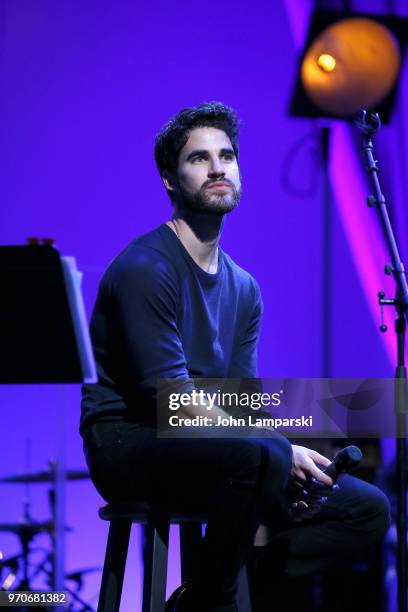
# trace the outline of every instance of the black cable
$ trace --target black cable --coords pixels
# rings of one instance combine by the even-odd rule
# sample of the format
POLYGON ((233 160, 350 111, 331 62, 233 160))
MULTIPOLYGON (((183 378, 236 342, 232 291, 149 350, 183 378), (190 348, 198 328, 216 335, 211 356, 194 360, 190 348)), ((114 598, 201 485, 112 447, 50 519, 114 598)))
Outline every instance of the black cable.
POLYGON ((313 127, 312 131, 306 134, 294 142, 290 147, 282 162, 280 178, 280 182, 283 188, 290 194, 300 198, 308 198, 317 192, 319 185, 321 162, 321 154, 320 131, 313 127), (309 161, 310 167, 306 168, 304 162, 299 159, 300 154, 307 154, 307 147, 310 147, 309 154, 309 161), (303 187, 299 185, 299 176, 308 177, 308 183, 303 187))

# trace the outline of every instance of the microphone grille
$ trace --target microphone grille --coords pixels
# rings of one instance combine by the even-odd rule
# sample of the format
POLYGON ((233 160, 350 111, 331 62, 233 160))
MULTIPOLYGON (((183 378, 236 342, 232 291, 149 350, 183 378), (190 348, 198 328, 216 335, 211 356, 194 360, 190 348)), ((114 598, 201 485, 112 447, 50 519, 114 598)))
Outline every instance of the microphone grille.
POLYGON ((362 458, 362 452, 357 446, 351 445, 341 450, 338 456, 340 470, 349 470, 358 465, 362 458))

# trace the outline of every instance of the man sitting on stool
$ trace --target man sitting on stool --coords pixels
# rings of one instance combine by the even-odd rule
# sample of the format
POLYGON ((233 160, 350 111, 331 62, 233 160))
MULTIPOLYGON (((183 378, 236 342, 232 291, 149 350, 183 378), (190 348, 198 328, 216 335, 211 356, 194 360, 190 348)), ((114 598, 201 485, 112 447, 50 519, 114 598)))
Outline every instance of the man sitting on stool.
MULTIPOLYGON (((100 494, 109 502, 143 500, 151 504, 200 507, 208 513, 208 523, 191 583, 176 593, 168 607, 179 612, 235 611, 237 574, 249 558, 259 526, 267 519, 273 523, 279 565, 273 561, 273 548, 270 544, 271 574, 299 576, 320 570, 379 541, 388 527, 388 502, 377 488, 348 476, 341 479, 340 490, 332 492, 318 514, 304 503, 304 522, 290 522, 283 500, 288 479, 304 479, 313 476, 330 489, 331 479, 320 468, 329 465, 329 460, 313 450, 292 444, 272 429, 265 438, 215 439, 161 439, 156 437, 156 379, 180 379, 188 392, 193 389, 191 378, 253 378, 257 376, 257 348, 262 310, 261 294, 257 282, 220 248, 219 243, 225 216, 237 207, 241 193, 237 118, 233 110, 220 103, 209 103, 182 110, 156 135, 155 154, 158 169, 174 209, 170 221, 130 243, 111 263, 102 279, 91 323, 91 333, 98 370, 98 384, 83 386, 81 432, 91 477, 100 494)), ((208 414, 205 406, 183 406, 185 415, 208 414)), ((211 416, 226 415, 221 408, 213 407, 211 416)))

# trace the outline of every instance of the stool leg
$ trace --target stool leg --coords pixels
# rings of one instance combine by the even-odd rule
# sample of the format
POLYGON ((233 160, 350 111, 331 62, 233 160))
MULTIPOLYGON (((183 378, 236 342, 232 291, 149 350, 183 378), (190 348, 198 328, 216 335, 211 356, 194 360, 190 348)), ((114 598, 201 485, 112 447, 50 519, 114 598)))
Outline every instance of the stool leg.
POLYGON ((181 578, 182 582, 187 582, 191 577, 191 570, 194 566, 195 560, 199 551, 200 544, 202 537, 202 527, 201 523, 196 523, 190 522, 188 523, 180 523, 180 549, 181 571, 181 578))
POLYGON ((119 609, 125 568, 132 522, 127 520, 113 520, 110 524, 107 546, 98 605, 98 612, 118 612, 119 609))
POLYGON ((164 612, 166 597, 167 568, 168 556, 169 523, 156 523, 144 525, 144 568, 143 599, 142 612, 164 612))
POLYGON ((241 568, 238 578, 238 587, 237 600, 238 612, 251 612, 251 605, 250 594, 249 590, 248 577, 246 565, 241 568))

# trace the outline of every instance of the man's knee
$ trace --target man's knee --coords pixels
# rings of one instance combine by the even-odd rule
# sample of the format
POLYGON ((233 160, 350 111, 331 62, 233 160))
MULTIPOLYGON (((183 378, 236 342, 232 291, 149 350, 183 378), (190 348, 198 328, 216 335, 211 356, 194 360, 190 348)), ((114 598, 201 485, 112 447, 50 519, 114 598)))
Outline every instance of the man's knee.
POLYGON ((359 521, 363 523, 366 531, 370 532, 373 541, 380 541, 384 536, 390 526, 390 504, 386 495, 377 487, 368 483, 364 483, 363 497, 361 501, 359 521))
POLYGON ((378 539, 382 539, 389 528, 391 523, 390 514, 390 503, 386 495, 381 490, 376 487, 372 486, 371 490, 372 490, 370 502, 373 528, 378 536, 378 539))
POLYGON ((276 472, 282 476, 286 482, 288 476, 292 465, 292 447, 289 441, 280 435, 271 439, 266 439, 266 443, 263 447, 266 451, 269 467, 272 471, 276 472))
POLYGON ((292 447, 289 441, 281 435, 271 438, 267 438, 260 441, 260 445, 262 456, 262 482, 264 490, 269 496, 274 496, 282 493, 287 483, 292 463, 292 447))
POLYGON ((265 438, 255 439, 251 438, 236 440, 237 444, 231 445, 232 454, 230 458, 233 465, 235 474, 252 473, 258 477, 272 478, 276 481, 286 482, 292 463, 292 447, 288 440, 281 435, 271 438, 265 438))

